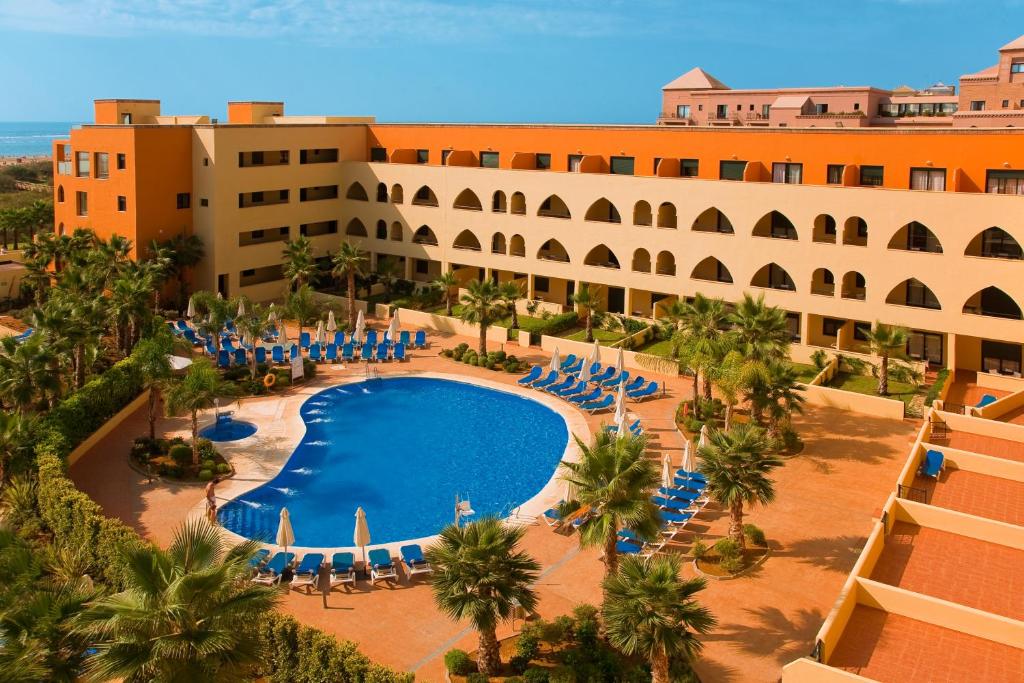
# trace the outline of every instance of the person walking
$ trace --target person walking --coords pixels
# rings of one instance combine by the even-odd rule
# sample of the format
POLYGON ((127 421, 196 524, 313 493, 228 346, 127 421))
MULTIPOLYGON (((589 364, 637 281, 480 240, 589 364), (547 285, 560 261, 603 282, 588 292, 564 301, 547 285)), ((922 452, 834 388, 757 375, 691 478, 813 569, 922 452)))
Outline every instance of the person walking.
POLYGON ((323 606, 324 610, 328 608, 328 603, 327 599, 331 589, 331 571, 330 566, 326 563, 321 563, 317 575, 317 588, 321 593, 323 606))

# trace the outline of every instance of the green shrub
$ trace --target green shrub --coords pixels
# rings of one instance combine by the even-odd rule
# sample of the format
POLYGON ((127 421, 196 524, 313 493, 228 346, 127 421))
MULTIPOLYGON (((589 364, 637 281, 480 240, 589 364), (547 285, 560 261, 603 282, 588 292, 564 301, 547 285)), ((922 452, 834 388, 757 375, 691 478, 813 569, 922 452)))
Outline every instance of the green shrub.
POLYGON ((218 463, 216 466, 216 472, 219 474, 230 474, 231 470, 230 466, 226 463, 218 463))
POLYGON ((475 672, 471 673, 467 676, 467 683, 489 683, 489 677, 482 673, 475 672))
POLYGON ((950 374, 948 368, 943 368, 937 372, 935 383, 929 388, 924 401, 926 406, 931 406, 940 394, 950 374))
POLYGON ((157 473, 161 476, 172 478, 181 478, 184 473, 184 469, 182 466, 172 463, 162 463, 159 467, 157 473))
POLYGON ((453 356, 453 351, 450 349, 445 349, 442 351, 442 355, 448 358, 452 358, 453 356))
POLYGON ((539 344, 541 335, 553 336, 576 327, 579 321, 579 317, 576 312, 572 311, 562 314, 546 316, 542 316, 542 323, 536 326, 530 333, 531 344, 539 344))
POLYGON ((529 668, 524 672, 523 679, 525 683, 549 683, 549 678, 548 671, 542 668, 534 667, 533 668, 529 668))
POLYGON ((732 557, 724 557, 720 560, 719 564, 721 568, 730 573, 736 573, 743 569, 743 562, 742 558, 738 556, 732 557))
POLYGON ((201 481, 207 481, 212 480, 213 476, 213 472, 209 469, 201 469, 198 474, 198 479, 201 481))
MULTIPOLYGON (((505 678, 505 683, 524 683, 524 680, 522 676, 511 676, 505 678)), ((511 667, 511 662, 510 665, 511 667)))
POLYGON ((509 668, 513 671, 520 674, 526 670, 530 663, 531 659, 517 654, 511 657, 508 664, 509 668))
POLYGON ((177 444, 179 445, 172 446, 168 453, 169 457, 177 464, 181 466, 189 465, 192 461, 192 449, 190 446, 183 444, 177 444))
POLYGON ((461 361, 463 357, 466 353, 469 348, 467 343, 464 342, 457 345, 452 351, 452 358, 457 361, 461 361))
POLYGON ((444 657, 445 667, 449 673, 457 675, 468 675, 476 670, 476 664, 472 661, 467 652, 459 649, 452 649, 447 652, 444 657))
POLYGON ((550 644, 557 644, 562 642, 568 637, 570 637, 573 631, 573 619, 567 615, 561 615, 545 625, 542 630, 542 640, 550 644))
POLYGON ((209 459, 207 460, 202 460, 200 465, 202 469, 205 469, 213 471, 216 465, 214 461, 209 459))
POLYGON ((764 532, 758 526, 751 524, 745 524, 743 527, 743 531, 745 536, 752 544, 760 546, 766 546, 766 538, 764 532))
POLYGON ((527 663, 538 656, 540 648, 540 633, 539 629, 524 629, 520 634, 516 644, 515 656, 525 659, 527 663))
POLYGON ((551 671, 548 676, 548 683, 576 683, 576 675, 572 668, 565 666, 561 666, 551 671))
POLYGON ((740 552, 739 544, 731 538, 726 537, 717 541, 713 546, 718 555, 723 559, 738 557, 740 552))
POLYGON ((820 372, 827 366, 829 361, 827 353, 823 349, 819 349, 810 355, 810 359, 813 366, 820 372))
POLYGON ((708 554, 708 545, 700 538, 698 537, 694 539, 690 555, 696 560, 701 560, 708 554))

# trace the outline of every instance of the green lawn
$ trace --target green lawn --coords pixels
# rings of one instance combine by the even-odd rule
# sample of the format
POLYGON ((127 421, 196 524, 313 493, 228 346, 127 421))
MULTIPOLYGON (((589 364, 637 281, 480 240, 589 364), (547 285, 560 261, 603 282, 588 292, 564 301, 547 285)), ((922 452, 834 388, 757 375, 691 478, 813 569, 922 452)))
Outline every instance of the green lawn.
POLYGON ((798 381, 805 383, 808 383, 818 375, 820 371, 813 365, 798 363, 791 363, 791 365, 796 372, 798 381))
POLYGON ((21 208, 31 205, 34 201, 51 199, 52 195, 43 193, 27 191, 16 191, 10 192, 0 193, 0 209, 21 208))
MULTIPOLYGON (((533 317, 520 314, 518 317, 519 328, 531 332, 537 330, 545 321, 540 318, 533 317)), ((429 310, 428 312, 437 315, 446 315, 446 306, 442 303, 441 305, 429 310)), ((511 328, 511 315, 496 321, 495 324, 502 327, 511 328)), ((463 306, 459 304, 455 304, 452 309, 452 316, 458 318, 462 312, 463 306)))
POLYGON ((635 350, 639 352, 671 359, 672 345, 671 340, 667 340, 651 341, 635 350))
MULTIPOLYGON (((877 378, 869 375, 852 375, 841 371, 828 386, 834 388, 869 395, 877 395, 877 378)), ((913 385, 889 380, 889 398, 902 401, 909 407, 915 395, 923 393, 924 389, 913 385)))
MULTIPOLYGON (((621 332, 613 332, 596 328, 592 330, 594 339, 603 345, 609 345, 623 339, 626 335, 621 332)), ((586 342, 586 332, 585 328, 574 328, 558 335, 559 337, 574 341, 586 342)))

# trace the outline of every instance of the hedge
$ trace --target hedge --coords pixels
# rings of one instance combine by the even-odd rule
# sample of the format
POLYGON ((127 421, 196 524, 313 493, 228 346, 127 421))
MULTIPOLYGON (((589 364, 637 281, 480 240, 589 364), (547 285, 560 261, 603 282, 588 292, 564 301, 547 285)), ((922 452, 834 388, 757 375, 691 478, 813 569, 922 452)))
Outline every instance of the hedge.
POLYGON ((560 333, 571 329, 577 325, 579 321, 579 314, 573 311, 551 316, 533 327, 531 331, 531 344, 539 344, 541 335, 555 336, 560 333))

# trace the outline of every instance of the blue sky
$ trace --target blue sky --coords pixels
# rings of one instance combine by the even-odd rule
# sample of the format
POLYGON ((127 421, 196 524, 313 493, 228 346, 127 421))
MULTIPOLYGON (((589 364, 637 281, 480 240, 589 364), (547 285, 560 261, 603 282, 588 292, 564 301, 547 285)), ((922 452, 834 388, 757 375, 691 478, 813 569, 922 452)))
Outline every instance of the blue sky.
POLYGON ((659 87, 697 64, 734 88, 827 85, 925 86, 994 64, 998 47, 1024 33, 1024 0, 861 0, 852 4, 825 0, 730 0, 718 3, 695 0, 508 0, 501 2, 461 0, 289 0, 282 2, 226 0, 0 0, 0 120, 89 120, 94 97, 161 98, 164 113, 224 115, 227 100, 282 99, 289 114, 375 115, 381 121, 453 121, 652 122, 659 112, 659 87))

